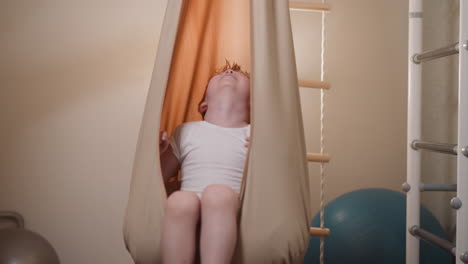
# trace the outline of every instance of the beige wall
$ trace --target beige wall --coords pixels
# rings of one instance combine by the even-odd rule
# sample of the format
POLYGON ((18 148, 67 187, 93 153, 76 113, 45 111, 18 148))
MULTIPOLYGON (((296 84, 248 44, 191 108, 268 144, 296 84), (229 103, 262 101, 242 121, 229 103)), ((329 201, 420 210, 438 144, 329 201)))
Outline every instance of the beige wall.
POLYGON ((122 225, 124 209, 128 195, 131 167, 146 94, 149 83, 166 2, 150 0, 136 1, 31 1, 0 1, 0 85, 1 89, 0 104, 1 133, 0 140, 0 210, 15 210, 24 215, 27 227, 43 234, 56 248, 63 263, 69 264, 100 263, 132 263, 124 248, 122 236, 122 225))
MULTIPOLYGON (((51 0, 38 2, 30 1, 1 1, 0 6, 0 79, 1 91, 0 104, 1 130, 0 141, 0 210, 9 209, 18 211, 25 216, 27 226, 45 235, 57 249, 63 263, 71 264, 94 263, 131 263, 122 243, 121 228, 136 141, 166 1, 77 1, 66 3, 51 0)), ((398 190, 405 179, 407 13, 407 1, 361 0, 329 0, 333 7, 327 21, 327 77, 334 87, 327 93, 326 126, 326 148, 334 160, 327 168, 327 201, 352 190, 368 187, 383 187, 398 190)), ((293 12, 292 21, 300 77, 306 79, 318 78, 319 39, 318 14, 293 12)), ((308 151, 319 152, 319 91, 301 89, 308 151)), ((319 173, 318 165, 310 164, 313 210, 318 210, 319 173)))
MULTIPOLYGON (((326 202, 352 190, 371 187, 381 187, 400 191, 406 176, 406 145, 407 51, 407 1, 330 0, 333 10, 327 17, 326 28, 326 79, 332 83, 332 89, 326 93, 325 136, 326 152, 332 156, 332 161, 326 168, 326 202)), ((300 78, 307 79, 320 78, 320 14, 295 11, 292 15, 293 30, 298 68, 300 78)), ((301 87, 301 95, 308 152, 320 152, 320 92, 301 87)), ((319 209, 320 176, 318 164, 310 164, 309 169, 311 178, 312 202, 314 211, 319 209)))

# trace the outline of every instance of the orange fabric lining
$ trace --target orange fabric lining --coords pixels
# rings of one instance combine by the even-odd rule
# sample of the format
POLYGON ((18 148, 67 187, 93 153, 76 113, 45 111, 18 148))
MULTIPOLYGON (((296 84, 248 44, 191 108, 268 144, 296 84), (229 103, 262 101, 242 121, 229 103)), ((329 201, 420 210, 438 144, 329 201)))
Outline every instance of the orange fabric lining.
MULTIPOLYGON (((245 70, 250 72, 250 9, 248 0, 229 1, 225 0, 184 0, 181 20, 178 29, 176 44, 172 61, 168 84, 166 91, 161 120, 161 130, 167 131, 170 136, 175 128, 183 122, 202 120, 202 117, 198 110, 198 104, 202 98, 210 77, 217 69, 225 64, 225 59, 240 64, 245 70)), ((160 42, 165 40, 161 38, 160 42)))

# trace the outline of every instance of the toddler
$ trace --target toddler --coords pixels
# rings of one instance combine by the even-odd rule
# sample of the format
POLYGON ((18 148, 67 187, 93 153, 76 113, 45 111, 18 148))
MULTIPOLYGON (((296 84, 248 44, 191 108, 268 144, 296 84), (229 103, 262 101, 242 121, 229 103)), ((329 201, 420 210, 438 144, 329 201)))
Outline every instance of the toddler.
POLYGON ((161 133, 160 140, 161 165, 163 176, 165 181, 174 176, 181 170, 182 179, 181 190, 175 192, 168 197, 165 207, 165 215, 161 240, 161 246, 163 263, 173 264, 182 263, 193 263, 197 249, 198 233, 200 237, 200 259, 203 264, 229 264, 233 255, 237 239, 237 215, 239 207, 239 196, 250 133, 250 82, 248 74, 241 69, 237 64, 231 65, 227 62, 223 69, 210 79, 203 99, 199 105, 199 111, 204 116, 204 121, 189 122, 178 126, 168 141, 165 131, 161 133))

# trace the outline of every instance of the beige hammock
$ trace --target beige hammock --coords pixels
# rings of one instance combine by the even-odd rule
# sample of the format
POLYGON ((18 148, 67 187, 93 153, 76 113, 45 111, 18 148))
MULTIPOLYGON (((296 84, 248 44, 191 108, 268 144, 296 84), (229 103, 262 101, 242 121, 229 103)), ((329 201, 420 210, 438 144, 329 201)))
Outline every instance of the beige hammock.
POLYGON ((171 131, 182 122, 200 120, 197 108, 209 77, 216 68, 224 64, 225 58, 235 61, 251 71, 251 143, 240 194, 241 205, 237 246, 232 263, 256 264, 261 263, 301 263, 309 242, 309 225, 311 218, 309 187, 305 144, 288 4, 287 0, 212 0, 169 0, 165 16, 138 141, 124 227, 124 236, 126 245, 135 262, 139 264, 161 263, 160 238, 165 203, 167 196, 160 170, 159 153, 159 130, 171 131))

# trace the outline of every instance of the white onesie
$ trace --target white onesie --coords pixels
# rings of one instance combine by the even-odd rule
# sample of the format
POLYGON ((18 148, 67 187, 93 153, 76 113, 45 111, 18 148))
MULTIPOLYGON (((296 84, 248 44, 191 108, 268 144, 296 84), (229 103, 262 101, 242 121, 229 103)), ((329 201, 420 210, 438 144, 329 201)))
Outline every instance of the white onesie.
POLYGON ((211 184, 224 184, 229 186, 239 193, 240 189, 247 152, 246 139, 250 134, 250 125, 239 128, 229 128, 223 127, 204 121, 196 121, 182 124, 175 129, 169 141, 174 154, 180 162, 182 179, 181 190, 192 191, 196 193, 200 199, 204 188, 211 184))

